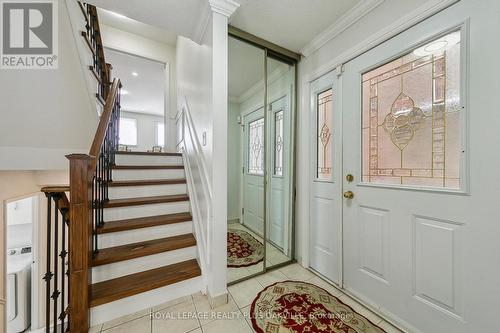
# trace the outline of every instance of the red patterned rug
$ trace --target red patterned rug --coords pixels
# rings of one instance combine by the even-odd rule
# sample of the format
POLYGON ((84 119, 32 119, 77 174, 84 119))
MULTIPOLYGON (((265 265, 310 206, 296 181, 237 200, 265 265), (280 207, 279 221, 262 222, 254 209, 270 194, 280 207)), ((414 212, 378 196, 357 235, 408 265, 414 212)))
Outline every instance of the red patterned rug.
POLYGON ((227 267, 246 267, 257 264, 263 260, 264 250, 263 245, 249 233, 243 230, 235 229, 229 229, 227 235, 227 267))
POLYGON ((259 293, 252 303, 250 312, 253 328, 257 333, 299 333, 305 332, 312 333, 381 333, 385 331, 329 293, 325 290, 312 284, 298 281, 285 281, 276 283, 267 287, 259 293))

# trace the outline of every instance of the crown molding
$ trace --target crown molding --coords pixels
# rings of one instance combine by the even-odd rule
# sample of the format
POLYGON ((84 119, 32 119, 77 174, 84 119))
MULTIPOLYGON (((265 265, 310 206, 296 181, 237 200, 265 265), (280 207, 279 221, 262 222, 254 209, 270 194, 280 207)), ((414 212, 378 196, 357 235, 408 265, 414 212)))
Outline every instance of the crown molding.
POLYGON ((211 8, 208 2, 209 1, 204 1, 203 4, 203 8, 202 8, 199 16, 198 23, 195 28, 193 34, 194 38, 193 39, 197 44, 201 44, 209 23, 210 21, 210 14, 212 13, 211 8))
POLYGON ((215 12, 223 15, 229 18, 238 8, 240 4, 232 0, 208 0, 210 6, 213 12, 215 12))
POLYGON ((302 54, 307 57, 323 46, 328 42, 336 37, 385 1, 386 0, 361 0, 360 2, 343 15, 325 30, 318 35, 300 51, 302 54))
POLYGON ((374 33, 364 40, 360 42, 353 47, 344 51, 336 57, 332 59, 308 73, 302 74, 302 82, 310 82, 333 70, 337 67, 353 59, 363 53, 371 49, 395 36, 428 18, 446 8, 460 1, 461 0, 428 0, 421 6, 395 21, 391 24, 374 33))

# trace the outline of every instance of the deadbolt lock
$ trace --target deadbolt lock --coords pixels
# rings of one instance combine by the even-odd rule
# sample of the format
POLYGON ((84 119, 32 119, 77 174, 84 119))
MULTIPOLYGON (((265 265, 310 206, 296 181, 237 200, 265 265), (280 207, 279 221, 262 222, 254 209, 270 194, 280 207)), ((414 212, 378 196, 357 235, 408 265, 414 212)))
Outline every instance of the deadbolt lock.
POLYGON ((343 198, 349 199, 353 199, 354 195, 355 194, 351 191, 347 191, 345 192, 344 192, 343 196, 345 197, 343 198))
POLYGON ((351 174, 347 174, 346 177, 347 182, 352 182, 354 180, 354 176, 351 174))

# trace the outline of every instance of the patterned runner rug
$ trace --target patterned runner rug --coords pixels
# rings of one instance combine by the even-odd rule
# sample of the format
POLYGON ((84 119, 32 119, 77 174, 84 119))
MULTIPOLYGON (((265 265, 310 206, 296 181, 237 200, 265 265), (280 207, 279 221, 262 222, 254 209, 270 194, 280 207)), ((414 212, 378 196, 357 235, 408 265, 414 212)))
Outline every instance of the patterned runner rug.
POLYGON ((246 267, 254 265, 262 261, 264 253, 264 248, 261 242, 260 242, 249 233, 243 230, 235 229, 229 229, 227 235, 227 267, 246 267))
POLYGON ((385 331, 329 293, 325 290, 312 284, 296 281, 286 281, 276 283, 267 287, 259 293, 252 303, 250 311, 253 329, 259 333, 300 333, 304 332, 313 333, 381 333, 385 331))

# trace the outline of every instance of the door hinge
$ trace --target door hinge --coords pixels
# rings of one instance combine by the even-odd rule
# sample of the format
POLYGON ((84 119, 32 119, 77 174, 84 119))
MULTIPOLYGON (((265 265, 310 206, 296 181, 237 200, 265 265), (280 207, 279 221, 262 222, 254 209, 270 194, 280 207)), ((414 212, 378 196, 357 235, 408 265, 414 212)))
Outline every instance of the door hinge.
POLYGON ((244 215, 244 208, 242 208, 242 215, 244 215))
POLYGON ((344 64, 342 64, 337 67, 336 68, 335 70, 337 77, 343 76, 341 75, 344 73, 345 67, 344 69, 344 64))
POLYGON ((244 167, 243 165, 242 170, 243 175, 245 173, 244 169, 245 171, 244 167))

